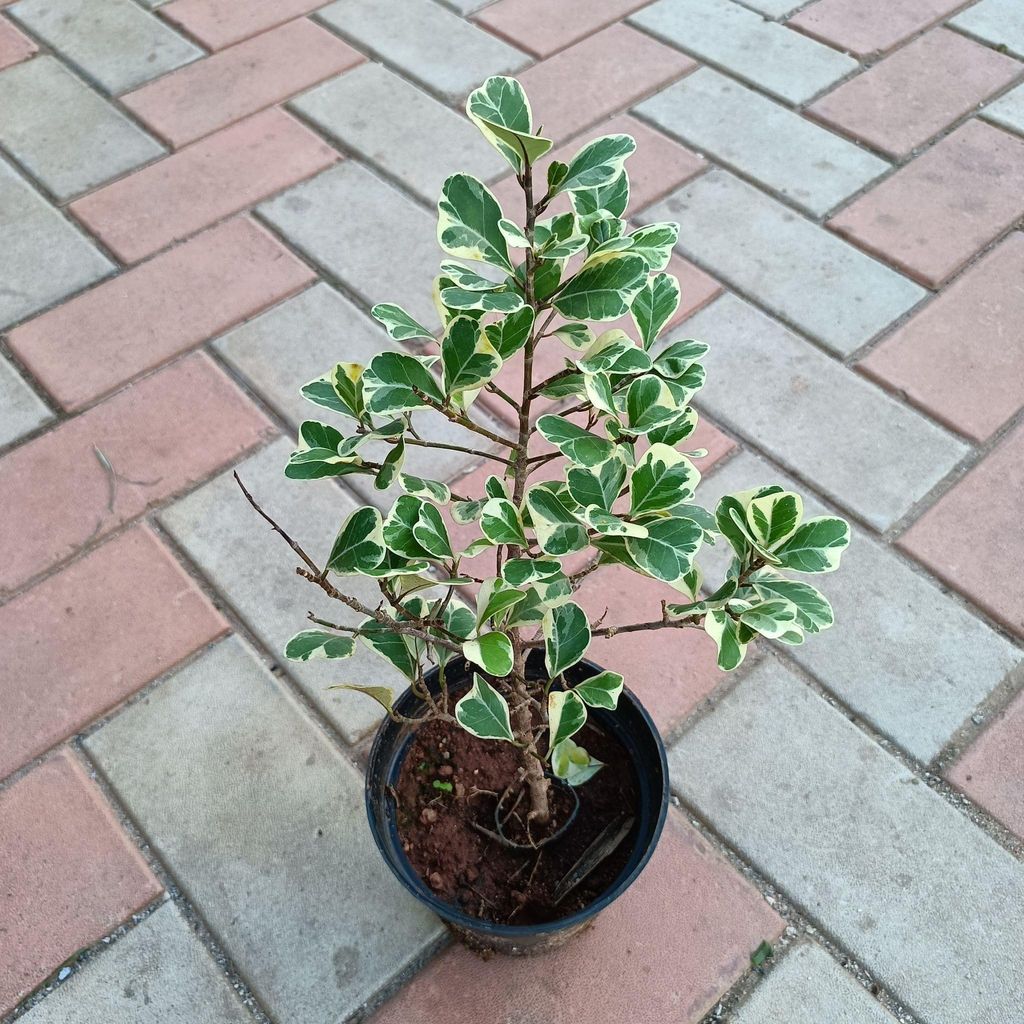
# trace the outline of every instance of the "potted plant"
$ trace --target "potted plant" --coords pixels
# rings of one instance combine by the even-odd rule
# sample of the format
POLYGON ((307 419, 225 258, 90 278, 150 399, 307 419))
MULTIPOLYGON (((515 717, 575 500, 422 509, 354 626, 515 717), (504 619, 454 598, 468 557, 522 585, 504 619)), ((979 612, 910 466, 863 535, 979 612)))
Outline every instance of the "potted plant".
POLYGON ((626 134, 601 137, 582 147, 568 164, 552 160, 541 183, 534 166, 552 145, 534 127, 529 103, 518 81, 494 76, 468 97, 467 114, 512 167, 525 196, 525 222, 508 220, 485 184, 463 173, 446 179, 438 206, 438 242, 449 257, 433 285, 443 329, 440 338, 397 305, 376 305, 371 313, 406 351, 388 349, 365 366, 344 362, 302 389, 308 400, 342 417, 339 425, 307 420, 285 473, 296 480, 367 473, 379 490, 401 489, 386 515, 367 504, 347 516, 325 561, 312 558, 289 536, 301 576, 365 618, 355 626, 316 619, 286 645, 288 658, 341 660, 366 643, 410 680, 401 696, 372 679, 338 685, 374 698, 388 713, 370 752, 366 795, 371 828, 384 858, 403 884, 470 942, 491 949, 532 953, 561 943, 625 890, 653 853, 668 807, 668 777, 663 746, 654 725, 621 676, 584 660, 591 639, 642 630, 702 629, 717 647, 720 668, 734 670, 758 634, 792 645, 833 624, 832 608, 816 589, 787 575, 832 572, 848 542, 848 524, 834 517, 803 518, 801 497, 776 486, 725 496, 712 513, 693 503, 703 451, 684 450, 698 420, 690 401, 704 382, 702 341, 660 339, 680 300, 679 284, 666 270, 678 228, 667 222, 631 230, 623 219, 630 190, 624 164, 636 145, 626 134), (434 443, 416 429, 417 413, 430 409, 482 437, 474 452, 496 467, 478 494, 456 494, 444 483, 403 473, 405 450, 434 443), (585 576, 613 563, 665 584, 657 620, 620 623, 593 622, 574 597, 585 576), (733 556, 725 583, 707 595, 695 559, 702 544, 727 543, 733 556), (517 429, 508 437, 474 421, 469 411, 482 392, 509 406, 517 429), (356 575, 375 580, 381 600, 369 605, 345 592, 344 579, 356 575), (560 347, 565 366, 539 381, 534 357, 542 345, 560 347), (510 395, 494 381, 502 365, 520 360, 522 384, 510 395), (478 531, 469 545, 452 543, 452 523, 478 531), (628 314, 636 331, 592 329, 628 314), (565 195, 570 209, 545 217, 555 198, 565 195), (475 567, 487 555, 488 573, 475 567))

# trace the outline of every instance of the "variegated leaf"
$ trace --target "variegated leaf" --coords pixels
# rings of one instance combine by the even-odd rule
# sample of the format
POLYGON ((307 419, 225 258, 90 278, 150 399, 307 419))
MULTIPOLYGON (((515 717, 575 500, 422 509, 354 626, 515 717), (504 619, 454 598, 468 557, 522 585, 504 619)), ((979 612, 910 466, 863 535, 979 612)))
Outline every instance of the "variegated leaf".
POLYGON ((445 251, 454 256, 489 263, 511 274, 515 271, 509 257, 507 242, 498 226, 502 216, 499 204, 487 187, 479 180, 467 174, 455 174, 445 180, 438 206, 438 242, 445 251))
POLYGON ((551 148, 551 141, 532 133, 532 116, 528 100, 522 86, 513 78, 493 75, 468 96, 466 108, 467 114, 488 140, 505 158, 519 174, 524 170, 524 160, 534 163, 551 148))

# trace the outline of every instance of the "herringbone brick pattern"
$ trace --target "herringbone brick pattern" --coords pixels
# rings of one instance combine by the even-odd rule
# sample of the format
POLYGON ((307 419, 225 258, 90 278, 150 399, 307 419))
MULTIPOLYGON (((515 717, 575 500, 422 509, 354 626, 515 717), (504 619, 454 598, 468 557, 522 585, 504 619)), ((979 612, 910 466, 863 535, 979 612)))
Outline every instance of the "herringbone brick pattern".
MULTIPOLYGON (((649 1022, 1011 1024, 1024 1018, 1024 717, 1022 713, 1024 414, 1024 10, 1017 0, 334 0, 0 0, 0 1020, 271 1022, 649 1022), (446 174, 464 168, 487 181, 515 216, 516 185, 461 112, 465 94, 489 74, 517 74, 562 158, 591 134, 623 130, 636 136, 631 219, 679 221, 680 332, 711 343, 702 431, 704 498, 780 479, 854 520, 855 543, 830 587, 839 624, 807 649, 763 647, 736 678, 722 678, 700 636, 604 644, 593 656, 624 673, 670 739, 677 810, 643 879, 584 938, 540 965, 481 960, 444 944, 439 923, 408 900, 376 857, 362 817, 358 764, 377 719, 356 697, 329 695, 321 666, 278 664, 279 649, 311 600, 271 537, 253 520, 229 477, 235 466, 297 535, 327 528, 354 501, 391 501, 390 494, 286 483, 280 470, 303 411, 297 388, 340 359, 362 361, 387 342, 367 310, 390 299, 427 318, 437 253, 432 200, 446 174), (749 955, 765 939, 775 958, 754 970, 749 955)), ((658 593, 610 570, 590 576, 580 599, 590 609, 657 607, 658 593)), ((425 451, 415 472, 452 481, 487 475, 469 456, 425 451)), ((360 657, 347 670, 382 679, 382 661, 360 657)), ((497 424, 506 411, 481 400, 478 416, 497 424)))

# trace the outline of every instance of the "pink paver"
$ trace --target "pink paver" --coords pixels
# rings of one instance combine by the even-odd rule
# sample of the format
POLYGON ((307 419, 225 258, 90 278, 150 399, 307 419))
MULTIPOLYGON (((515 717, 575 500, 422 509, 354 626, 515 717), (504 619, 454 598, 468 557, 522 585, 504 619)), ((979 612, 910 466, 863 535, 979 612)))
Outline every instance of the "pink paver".
POLYGON ((975 441, 983 441, 1024 405, 1024 235, 1016 231, 965 273, 938 297, 874 350, 859 365, 871 377, 902 394, 936 418, 975 441))
POLYGON ((974 255, 1024 214, 1024 140, 974 119, 964 125, 831 219, 828 226, 868 251, 903 270, 929 287, 938 288, 974 255))
POLYGON ((992 722, 947 774, 950 781, 1018 835, 1024 838, 1024 786, 1020 783, 1024 775, 1024 693, 1022 693, 992 722))
POLYGON ((37 52, 37 47, 33 41, 21 32, 6 18, 0 17, 0 70, 20 62, 37 52))
POLYGON ((106 243, 120 259, 130 264, 328 167, 340 159, 339 154, 282 110, 272 107, 77 200, 69 207, 76 217, 106 243))
MULTIPOLYGON (((686 628, 649 632, 628 633, 594 640, 586 656, 603 667, 620 673, 650 713, 663 734, 671 732, 725 678, 717 666, 715 645, 703 630, 686 628)), ((605 566, 586 578, 576 599, 595 622, 607 611, 606 626, 660 620, 662 601, 681 602, 689 599, 660 581, 645 578, 621 566, 605 566)))
POLYGON ((545 956, 538 979, 538 962, 527 958, 494 957, 486 962, 463 947, 454 947, 433 962, 372 1018, 373 1024, 503 1024, 573 1024, 582 1020, 637 1024, 695 1024, 749 967, 751 953, 762 940, 772 941, 781 933, 785 924, 742 877, 670 807, 666 828, 651 862, 634 885, 599 916, 594 926, 561 950, 545 956))
POLYGON ((904 156, 1020 76, 1024 68, 1019 62, 946 29, 931 31, 823 97, 809 108, 808 113, 818 120, 891 156, 904 156))
MULTIPOLYGON (((705 159, 629 114, 623 114, 593 126, 577 139, 555 148, 539 162, 536 174, 541 181, 546 181, 547 167, 553 159, 568 163, 579 149, 600 135, 627 134, 636 140, 637 150, 626 162, 630 183, 630 199, 627 213, 632 215, 652 204, 705 169, 707 165, 705 159)), ((520 221, 523 216, 524 195, 513 174, 491 188, 503 208, 520 221)), ((545 213, 545 217, 571 209, 568 199, 564 194, 555 199, 545 213)))
POLYGON ((227 624, 150 530, 139 526, 114 539, 0 608, 0 634, 6 638, 0 668, 0 705, 5 709, 0 725, 0 779, 123 701, 139 688, 227 630, 227 624))
POLYGON ((645 5, 650 0, 561 0, 556 5, 547 0, 500 0, 476 14, 476 20, 490 30, 538 57, 544 58, 627 16, 645 5))
POLYGON ((559 143, 611 114, 621 110, 696 68, 697 64, 681 53, 624 24, 615 24, 516 75, 528 94, 533 110, 543 112, 543 134, 559 143), (567 87, 567 83, 586 81, 589 87, 581 92, 567 87), (600 68, 600 74, 594 75, 594 68, 600 68))
POLYGON ((10 1010, 70 957, 114 929, 159 895, 162 889, 137 850, 129 843, 99 790, 69 753, 62 752, 33 770, 0 795, 0 972, 0 1016, 10 1010))
POLYGON ((125 389, 107 400, 0 458, 0 492, 4 497, 4 514, 0 519, 0 596, 153 506, 214 474, 275 433, 273 426, 204 353, 188 356, 125 389), (115 486, 96 453, 98 448, 117 475, 115 486))
POLYGON ((236 0, 173 0, 158 10, 161 16, 182 28, 209 50, 219 50, 297 17, 307 14, 323 5, 323 0, 247 0, 243 5, 236 0))
POLYGON ((887 52, 904 40, 938 22, 965 5, 963 0, 892 0, 818 0, 788 20, 788 25, 840 49, 859 57, 887 52))
POLYGON ((1024 636, 1024 594, 1020 569, 1024 562, 1024 532, 1020 527, 1021 498, 1024 493, 1024 425, 1017 426, 991 453, 901 537, 899 545, 1017 635, 1024 636))
POLYGON ((122 102, 155 132, 176 147, 192 142, 361 63, 365 58, 332 33, 304 18, 285 24, 203 59, 186 65, 122 97, 122 102))
POLYGON ((10 346, 65 409, 75 409, 150 368, 206 340, 292 294, 316 278, 314 273, 249 217, 231 219, 82 294, 10 332, 10 346))

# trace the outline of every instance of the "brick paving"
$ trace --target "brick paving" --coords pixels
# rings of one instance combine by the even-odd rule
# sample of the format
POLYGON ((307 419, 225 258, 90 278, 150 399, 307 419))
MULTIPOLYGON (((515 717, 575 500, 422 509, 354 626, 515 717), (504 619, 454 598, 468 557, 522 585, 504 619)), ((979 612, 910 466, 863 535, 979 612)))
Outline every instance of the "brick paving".
MULTIPOLYGON (((339 1024, 345 1020, 744 1024, 853 1020, 884 1024, 1012 1024, 1024 1003, 1024 700, 1021 500, 1024 482, 1024 10, 1018 0, 563 0, 20 0, 0 3, 0 1021, 339 1024), (804 491, 809 509, 849 515, 855 538, 841 572, 828 580, 838 626, 807 648, 760 647, 735 678, 722 678, 699 635, 602 642, 593 657, 625 673, 668 737, 676 801, 660 849, 637 885, 574 944, 542 964, 479 959, 445 943, 438 921, 410 901, 377 857, 364 820, 358 764, 378 716, 358 696, 326 691, 328 667, 278 661, 298 615, 321 607, 233 487, 234 467, 291 530, 322 547, 352 502, 392 500, 363 486, 289 485, 280 470, 306 409, 296 390, 339 358, 363 361, 387 343, 367 309, 389 299, 434 324, 435 193, 446 174, 462 168, 488 181, 515 216, 516 184, 461 112, 466 92, 495 73, 517 73, 563 160, 590 134, 625 131, 637 136, 630 220, 679 220, 682 230, 672 265, 684 292, 672 335, 709 340, 702 500, 776 479, 804 491), (749 956, 763 939, 776 947, 765 968, 751 969, 749 956)), ((609 568, 588 577, 580 599, 597 614, 659 601, 657 589, 609 568)), ((488 471, 457 453, 417 451, 413 472, 470 486, 488 471)), ((345 674, 397 685, 382 660, 359 653, 345 674)), ((493 427, 508 411, 480 401, 476 413, 493 427)), ((452 441, 459 431, 445 420, 429 429, 452 441)))

